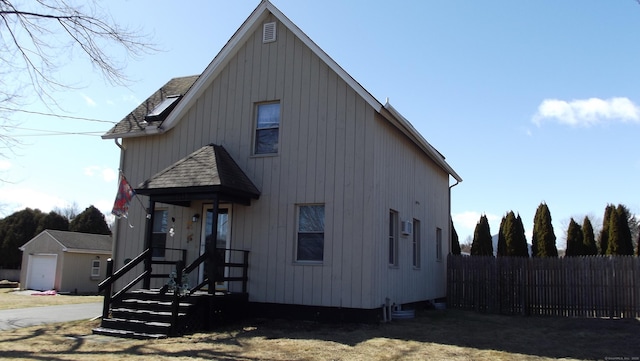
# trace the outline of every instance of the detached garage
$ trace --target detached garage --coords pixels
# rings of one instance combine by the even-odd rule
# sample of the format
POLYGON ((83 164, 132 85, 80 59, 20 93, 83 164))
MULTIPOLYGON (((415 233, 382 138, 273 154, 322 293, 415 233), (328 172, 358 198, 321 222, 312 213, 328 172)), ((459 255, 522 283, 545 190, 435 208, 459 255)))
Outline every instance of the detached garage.
POLYGON ((92 293, 97 292, 97 284, 106 276, 106 260, 111 257, 112 239, 110 235, 99 235, 65 231, 45 230, 23 245, 19 250, 23 251, 20 284, 22 289, 45 290, 55 290, 59 292, 82 293, 92 293))

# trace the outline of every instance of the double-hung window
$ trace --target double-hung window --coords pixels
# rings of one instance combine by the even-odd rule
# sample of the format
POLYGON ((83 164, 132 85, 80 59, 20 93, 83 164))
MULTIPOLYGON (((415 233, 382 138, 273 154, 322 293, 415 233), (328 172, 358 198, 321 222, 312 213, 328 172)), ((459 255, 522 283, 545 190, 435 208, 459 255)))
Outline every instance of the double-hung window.
POLYGON ((421 236, 420 221, 414 218, 413 223, 413 239, 412 241, 413 267, 417 269, 421 267, 421 259, 420 255, 421 249, 421 236))
POLYGON ((398 266, 398 214, 396 211, 390 210, 389 215, 388 253, 388 262, 390 266, 398 266))
POLYGON ((254 154, 258 155, 269 154, 278 154, 280 119, 280 102, 273 102, 269 103, 258 104, 256 108, 256 119, 254 151, 254 154))
POLYGON ((100 277, 100 260, 92 260, 91 263, 91 279, 99 279, 100 277))
POLYGON ((442 229, 437 227, 436 232, 436 260, 438 261, 442 261, 443 259, 442 235, 442 229))
POLYGON ((165 253, 168 222, 168 210, 154 210, 154 216, 152 232, 152 241, 151 245, 152 249, 152 258, 161 258, 165 257, 165 253))
POLYGON ((296 260, 299 261, 322 262, 324 258, 324 231, 325 209, 324 205, 314 205, 298 205, 297 239, 296 260))

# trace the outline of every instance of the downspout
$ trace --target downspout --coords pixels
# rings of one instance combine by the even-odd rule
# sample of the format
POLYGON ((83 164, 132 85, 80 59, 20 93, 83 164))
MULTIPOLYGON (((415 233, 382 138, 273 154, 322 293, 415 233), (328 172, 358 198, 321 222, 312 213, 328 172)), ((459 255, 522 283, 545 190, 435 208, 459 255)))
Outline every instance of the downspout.
MULTIPOLYGON (((119 227, 120 219, 116 217, 114 220, 114 230, 112 240, 113 238, 112 249, 112 259, 118 260, 117 247, 118 242, 117 241, 119 237, 119 227)), ((126 149, 122 144, 118 142, 118 137, 113 140, 120 150, 119 170, 122 171, 124 164, 124 159, 126 149)))

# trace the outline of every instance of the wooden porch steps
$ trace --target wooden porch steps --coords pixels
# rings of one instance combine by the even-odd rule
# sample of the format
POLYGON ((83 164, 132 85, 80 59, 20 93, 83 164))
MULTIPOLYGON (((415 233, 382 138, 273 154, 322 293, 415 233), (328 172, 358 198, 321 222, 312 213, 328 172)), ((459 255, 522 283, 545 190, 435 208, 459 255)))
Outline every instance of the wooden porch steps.
POLYGON ((205 292, 197 292, 186 297, 182 297, 179 301, 177 323, 173 325, 172 307, 173 293, 162 294, 157 290, 138 290, 126 293, 121 299, 112 303, 109 318, 103 318, 100 327, 93 329, 93 333, 110 336, 141 339, 154 339, 170 337, 210 329, 216 325, 237 319, 246 314, 249 296, 245 293, 223 293, 209 294, 205 292))
POLYGON ((182 333, 180 328, 184 326, 184 321, 198 298, 186 297, 181 300, 178 307, 178 321, 174 328, 172 324, 172 293, 161 294, 159 290, 137 290, 124 295, 122 299, 113 303, 110 310, 110 317, 102 320, 100 327, 94 329, 92 333, 97 334, 129 338, 148 339, 166 338, 171 335, 182 333))

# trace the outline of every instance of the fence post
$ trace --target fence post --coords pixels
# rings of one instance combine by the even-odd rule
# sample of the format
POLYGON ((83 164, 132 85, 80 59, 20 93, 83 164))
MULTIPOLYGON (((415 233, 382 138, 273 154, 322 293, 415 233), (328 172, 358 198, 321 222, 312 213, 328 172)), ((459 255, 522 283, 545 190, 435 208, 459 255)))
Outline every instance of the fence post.
MULTIPOLYGON (((102 317, 103 320, 109 317, 109 311, 111 300, 112 287, 112 283, 110 281, 106 286, 104 290, 103 306, 102 317)), ((113 260, 110 258, 107 259, 106 274, 106 279, 110 279, 113 274, 113 260)))

